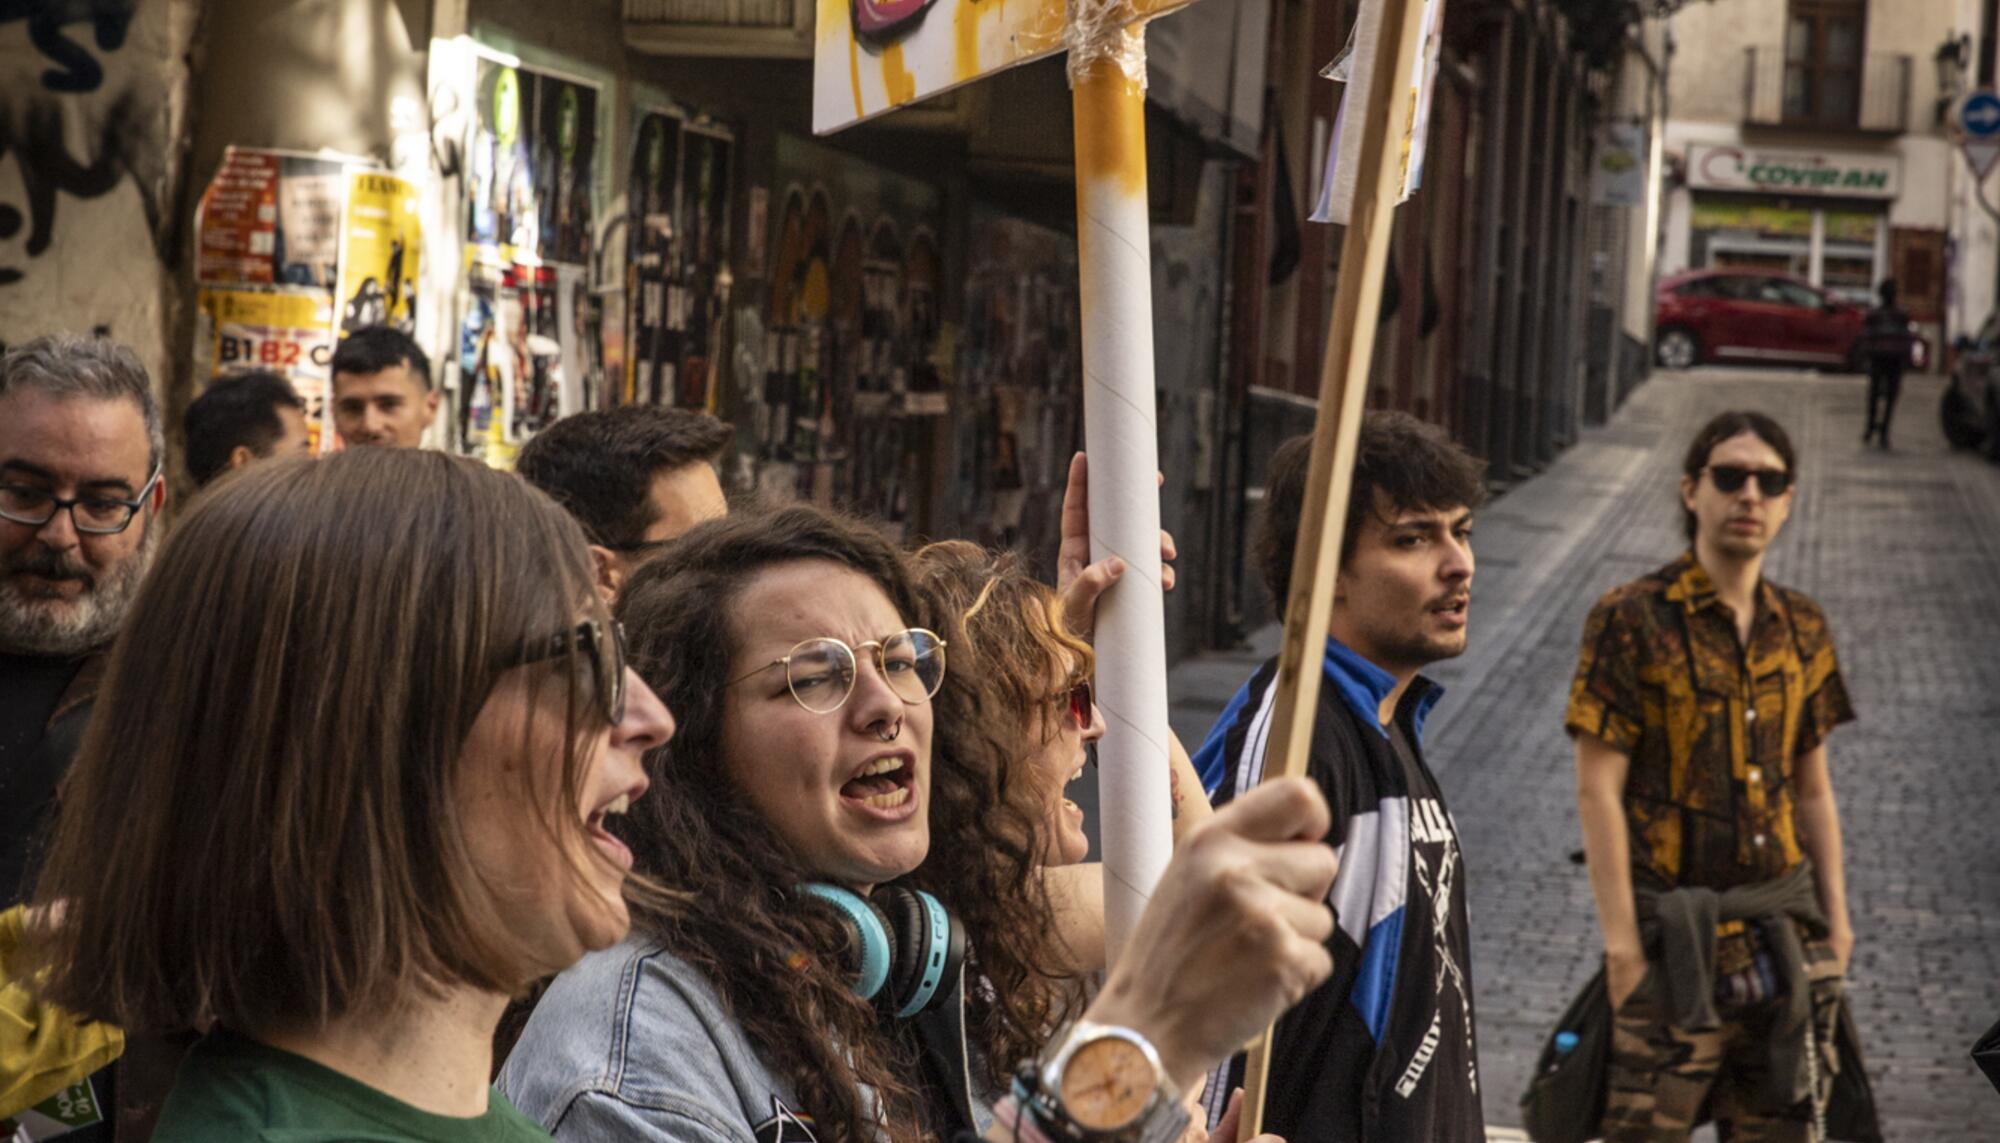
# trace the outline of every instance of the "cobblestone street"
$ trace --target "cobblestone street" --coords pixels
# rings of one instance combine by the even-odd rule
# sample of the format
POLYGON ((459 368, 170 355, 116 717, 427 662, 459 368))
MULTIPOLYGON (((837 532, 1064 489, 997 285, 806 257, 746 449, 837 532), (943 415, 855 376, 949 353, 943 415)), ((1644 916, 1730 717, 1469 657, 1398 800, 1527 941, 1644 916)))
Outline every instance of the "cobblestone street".
MULTIPOLYGON (((1765 568, 1771 579, 1809 592, 1827 611, 1860 720, 1831 737, 1858 945, 1849 983, 1888 1140, 1994 1140, 2000 1100, 1968 1060, 1971 1042, 2000 1015, 2000 786, 1993 767, 2000 735, 2000 467, 1946 448, 1938 425, 1939 379, 1909 378, 1888 454, 1860 445, 1865 381, 1857 377, 1705 371, 1659 375, 1641 387, 1608 427, 1590 430, 1547 471, 1511 490, 1479 516, 1472 644, 1467 655, 1432 672, 1450 691, 1432 719, 1428 752, 1462 831, 1469 869, 1486 1111, 1492 1125, 1518 1125, 1517 1102, 1543 1036, 1597 962, 1598 932, 1576 824, 1571 747, 1559 724, 1584 616, 1601 592, 1671 560, 1684 547, 1673 491, 1685 445, 1705 418, 1727 408, 1761 408, 1787 425, 1801 454, 1801 482, 1793 516, 1765 568)), ((1268 628, 1243 655, 1204 658, 1175 670, 1175 725, 1192 744, 1276 636, 1268 628)))

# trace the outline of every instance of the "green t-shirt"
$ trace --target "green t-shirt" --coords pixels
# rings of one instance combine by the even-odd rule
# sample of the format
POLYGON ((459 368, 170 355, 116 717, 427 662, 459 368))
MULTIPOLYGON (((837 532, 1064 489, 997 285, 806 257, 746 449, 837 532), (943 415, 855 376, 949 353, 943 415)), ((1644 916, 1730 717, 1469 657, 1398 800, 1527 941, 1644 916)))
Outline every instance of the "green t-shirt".
POLYGON ((549 1143, 549 1134, 518 1111, 496 1090, 490 1091, 487 1112, 471 1119, 427 1113, 311 1060, 219 1030, 200 1042, 184 1059, 153 1136, 154 1143, 524 1143, 549 1143))

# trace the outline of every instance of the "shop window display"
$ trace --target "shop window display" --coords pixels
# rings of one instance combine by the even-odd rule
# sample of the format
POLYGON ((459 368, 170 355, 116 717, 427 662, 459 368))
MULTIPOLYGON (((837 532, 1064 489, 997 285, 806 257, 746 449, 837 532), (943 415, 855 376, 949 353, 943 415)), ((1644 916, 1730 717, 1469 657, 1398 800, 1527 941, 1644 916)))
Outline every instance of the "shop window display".
POLYGON ((461 450, 499 464, 509 463, 519 444, 561 415, 581 409, 601 386, 596 374, 602 362, 587 283, 595 236, 594 180, 599 94, 593 85, 516 66, 481 54, 472 62, 473 122, 465 159, 467 265, 457 342, 459 370, 455 423, 456 443, 461 450))
POLYGON ((636 130, 629 185, 630 217, 626 295, 632 307, 633 336, 629 370, 619 391, 623 402, 671 405, 716 411, 721 398, 718 388, 730 278, 728 272, 729 194, 732 183, 733 137, 721 127, 665 110, 644 113, 636 130))
POLYGON ((941 199, 936 188, 853 159, 829 148, 787 136, 779 139, 776 235, 765 293, 763 383, 746 411, 758 452, 756 481, 765 490, 863 511, 905 535, 928 529, 934 517, 930 497, 938 417, 948 412, 947 371, 939 361, 941 261, 937 241, 941 199))
POLYGON ((956 421, 956 501, 970 534, 984 544, 1020 547, 1030 553, 1054 552, 1060 535, 1060 505, 1071 454, 1081 446, 1081 366, 1075 241, 1069 236, 982 208, 974 212, 969 230, 964 329, 956 358, 962 410, 956 421))
POLYGON ((1692 264, 1697 267, 1734 268, 1804 277, 1808 276, 1813 212, 1809 209, 1696 201, 1692 219, 1692 264))
POLYGON ((1877 270, 1877 241, 1883 217, 1875 212, 1827 210, 1824 214, 1822 286, 1842 301, 1864 306, 1874 305, 1874 290, 1881 277, 1877 270))
POLYGON ((1812 282, 1812 242, 1815 214, 1819 216, 1822 243, 1818 283, 1837 299, 1863 305, 1871 304, 1875 284, 1884 276, 1878 264, 1878 239, 1884 219, 1880 211, 1802 207, 1697 199, 1691 215, 1691 265, 1696 268, 1724 268, 1778 274, 1812 282))

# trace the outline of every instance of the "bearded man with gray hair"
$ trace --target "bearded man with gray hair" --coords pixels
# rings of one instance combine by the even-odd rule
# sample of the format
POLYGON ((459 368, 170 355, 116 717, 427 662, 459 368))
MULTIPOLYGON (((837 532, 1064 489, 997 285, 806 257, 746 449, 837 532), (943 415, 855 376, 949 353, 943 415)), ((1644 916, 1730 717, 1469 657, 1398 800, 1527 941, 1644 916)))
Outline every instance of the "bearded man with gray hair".
POLYGON ((26 342, 0 356, 0 910, 24 899, 31 864, 63 774, 79 743, 108 649, 157 547, 167 492, 162 475, 164 445, 160 414, 146 370, 130 349, 108 339, 53 334, 26 342))

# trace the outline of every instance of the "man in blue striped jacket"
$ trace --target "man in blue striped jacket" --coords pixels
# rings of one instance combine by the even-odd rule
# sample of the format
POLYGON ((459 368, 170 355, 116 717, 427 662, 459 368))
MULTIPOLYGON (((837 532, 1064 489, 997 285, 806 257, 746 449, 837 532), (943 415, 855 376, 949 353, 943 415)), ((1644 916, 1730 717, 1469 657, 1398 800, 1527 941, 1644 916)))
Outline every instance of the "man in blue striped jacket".
MULTIPOLYGON (((1307 773, 1327 794, 1341 865, 1330 899, 1339 924, 1329 942, 1335 973, 1277 1025, 1264 1128, 1294 1143, 1476 1143, 1484 1139, 1474 1028, 1465 878, 1457 835, 1422 752, 1422 726, 1442 691, 1418 672, 1465 649, 1474 564, 1470 541, 1472 512, 1483 499, 1482 465, 1434 428, 1402 413, 1374 413, 1361 430, 1307 773)), ((1276 688, 1276 660, 1265 663, 1233 699, 1193 760, 1218 806, 1262 780, 1276 688)), ((1310 438, 1288 441, 1274 455, 1253 551, 1274 600, 1283 607, 1304 498, 1310 438)), ((1241 1079, 1241 1057, 1208 1088, 1225 1096, 1241 1079)))

